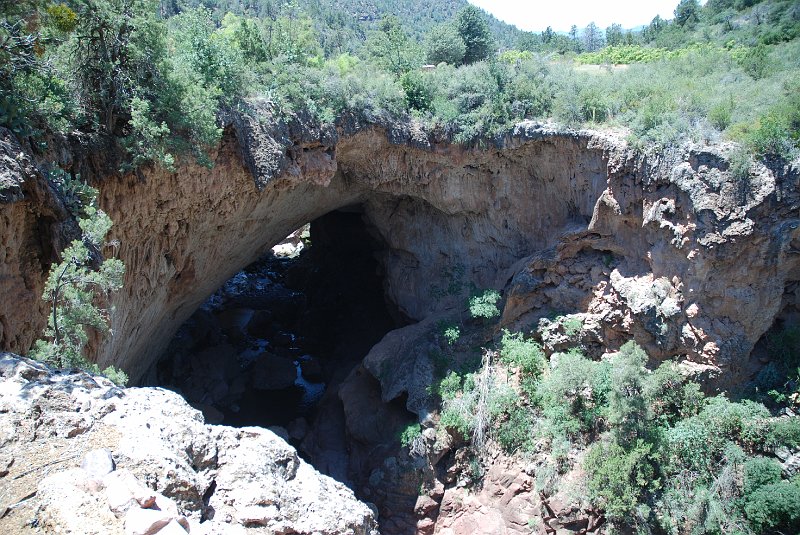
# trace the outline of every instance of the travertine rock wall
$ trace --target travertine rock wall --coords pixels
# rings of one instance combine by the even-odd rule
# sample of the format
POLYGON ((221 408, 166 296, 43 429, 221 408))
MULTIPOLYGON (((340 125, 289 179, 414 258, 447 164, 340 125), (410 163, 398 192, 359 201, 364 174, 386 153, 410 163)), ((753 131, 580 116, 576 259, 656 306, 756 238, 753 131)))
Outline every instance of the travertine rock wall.
MULTIPOLYGON (((756 165, 747 180, 736 180, 729 175, 723 148, 683 148, 667 154, 645 156, 629 149, 621 139, 609 134, 565 131, 527 122, 490 144, 468 148, 436 140, 412 124, 377 126, 345 121, 337 128, 324 128, 299 120, 277 126, 257 105, 250 115, 233 115, 209 169, 186 162, 174 172, 154 168, 123 176, 97 177, 101 205, 116 223, 110 238, 119 244, 105 253, 118 254, 127 266, 125 289, 114 299, 113 338, 100 349, 100 363, 121 365, 135 378, 142 374, 166 345, 175 330, 216 287, 299 226, 330 211, 359 203, 374 232, 382 239, 387 294, 410 318, 419 319, 461 304, 469 285, 506 289, 503 324, 522 327, 552 314, 582 312, 595 344, 613 347, 632 335, 657 358, 680 355, 723 378, 737 380, 747 373, 747 355, 783 307, 795 305, 794 295, 784 295, 784 289, 799 278, 797 169, 775 173, 756 165)), ((23 352, 44 322, 40 287, 58 241, 44 224, 42 200, 27 189, 0 207, 0 231, 5 247, 0 263, 3 276, 0 345, 23 352)), ((7 161, 3 171, 11 177, 25 174, 7 161)), ((14 153, 6 139, 5 154, 14 153)))
POLYGON ((21 352, 27 351, 46 324, 47 305, 41 298, 49 264, 55 260, 60 250, 80 233, 76 225, 68 219, 67 212, 51 190, 31 157, 9 130, 0 127, 0 345, 3 349, 21 352))

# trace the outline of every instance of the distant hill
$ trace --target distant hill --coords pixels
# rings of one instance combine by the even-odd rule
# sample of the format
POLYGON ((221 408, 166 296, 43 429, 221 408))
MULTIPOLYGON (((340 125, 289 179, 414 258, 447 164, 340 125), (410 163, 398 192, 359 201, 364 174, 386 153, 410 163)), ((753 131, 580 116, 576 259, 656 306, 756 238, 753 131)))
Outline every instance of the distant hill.
MULTIPOLYGON (((394 15, 400 20, 409 35, 417 41, 422 41, 429 30, 435 25, 451 19, 467 4, 467 0, 295 0, 294 4, 299 11, 308 14, 315 22, 327 54, 356 50, 365 37, 368 30, 373 29, 385 15, 394 15)), ((272 16, 286 11, 287 2, 280 0, 161 0, 162 15, 167 16, 173 15, 185 9, 203 5, 213 10, 219 19, 227 12, 263 17, 272 16)), ((523 31, 502 21, 487 13, 486 17, 497 42, 501 48, 513 48, 523 31)))

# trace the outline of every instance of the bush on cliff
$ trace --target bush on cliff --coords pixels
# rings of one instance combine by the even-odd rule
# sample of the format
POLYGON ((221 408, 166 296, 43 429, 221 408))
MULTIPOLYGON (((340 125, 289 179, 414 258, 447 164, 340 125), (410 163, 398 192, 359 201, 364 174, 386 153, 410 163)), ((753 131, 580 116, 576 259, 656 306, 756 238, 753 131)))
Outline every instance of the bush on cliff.
MULTIPOLYGON (((60 368, 79 368, 99 373, 98 366, 87 359, 90 333, 107 334, 110 310, 100 305, 107 302, 109 295, 122 287, 125 265, 117 258, 102 259, 100 251, 106 245, 105 238, 112 225, 111 219, 96 206, 96 190, 84 185, 78 190, 90 197, 77 205, 78 222, 82 233, 81 239, 74 240, 61 254, 62 262, 52 265, 46 282, 43 297, 49 306, 48 322, 43 339, 37 340, 29 356, 60 368)), ((121 371, 110 366, 102 372, 115 382, 123 384, 127 382, 127 376, 121 371)), ((55 183, 63 187, 65 180, 55 183)))

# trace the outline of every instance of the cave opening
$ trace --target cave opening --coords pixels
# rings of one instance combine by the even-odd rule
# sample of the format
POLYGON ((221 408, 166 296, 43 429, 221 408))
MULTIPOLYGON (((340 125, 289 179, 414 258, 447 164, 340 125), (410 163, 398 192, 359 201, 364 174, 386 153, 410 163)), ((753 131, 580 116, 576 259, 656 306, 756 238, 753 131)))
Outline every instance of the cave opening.
MULTIPOLYGON (((181 327, 150 375, 152 383, 177 391, 205 415, 207 423, 272 428, 303 452, 303 441, 313 428, 316 434, 328 426, 330 436, 345 449, 344 425, 335 425, 341 411, 336 391, 338 386, 387 332, 409 322, 386 297, 382 267, 378 259, 383 244, 368 222, 359 205, 330 212, 295 231, 263 257, 237 273, 217 291, 181 327)), ((331 466, 325 472, 336 472, 331 466)))

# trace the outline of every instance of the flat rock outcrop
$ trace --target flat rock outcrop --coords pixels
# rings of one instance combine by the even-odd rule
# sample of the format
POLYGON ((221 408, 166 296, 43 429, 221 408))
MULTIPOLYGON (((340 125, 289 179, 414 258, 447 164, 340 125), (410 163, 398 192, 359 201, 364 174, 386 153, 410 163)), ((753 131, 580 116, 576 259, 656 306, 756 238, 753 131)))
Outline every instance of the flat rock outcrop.
POLYGON ((49 533, 145 534, 160 533, 227 534, 272 533, 376 535, 374 513, 343 485, 313 470, 289 445, 269 430, 205 425, 201 415, 175 393, 155 388, 116 388, 109 380, 82 373, 56 373, 37 363, 7 353, 0 355, 0 446, 4 468, 0 473, 0 531, 6 533, 27 532, 32 524, 49 533))

